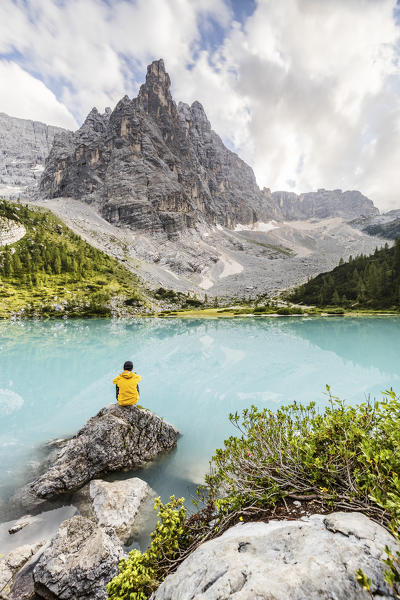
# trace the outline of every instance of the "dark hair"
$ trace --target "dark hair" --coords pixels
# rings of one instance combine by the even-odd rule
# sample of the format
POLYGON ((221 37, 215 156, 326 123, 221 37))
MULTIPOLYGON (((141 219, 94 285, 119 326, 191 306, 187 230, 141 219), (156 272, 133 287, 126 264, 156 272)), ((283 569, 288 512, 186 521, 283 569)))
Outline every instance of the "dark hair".
POLYGON ((130 361, 125 361, 124 366, 124 370, 129 370, 130 372, 133 368, 133 363, 130 361))

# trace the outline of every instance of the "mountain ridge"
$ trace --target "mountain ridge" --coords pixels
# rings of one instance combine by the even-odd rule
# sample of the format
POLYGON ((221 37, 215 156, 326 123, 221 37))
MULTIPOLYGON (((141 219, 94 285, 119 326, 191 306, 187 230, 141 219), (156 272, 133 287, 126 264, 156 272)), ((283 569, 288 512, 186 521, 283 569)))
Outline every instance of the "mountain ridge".
POLYGON ((36 185, 44 168, 44 163, 50 151, 55 135, 63 131, 62 128, 46 124, 40 121, 13 117, 0 111, 0 197, 15 197, 25 193, 26 188, 30 188, 36 185))

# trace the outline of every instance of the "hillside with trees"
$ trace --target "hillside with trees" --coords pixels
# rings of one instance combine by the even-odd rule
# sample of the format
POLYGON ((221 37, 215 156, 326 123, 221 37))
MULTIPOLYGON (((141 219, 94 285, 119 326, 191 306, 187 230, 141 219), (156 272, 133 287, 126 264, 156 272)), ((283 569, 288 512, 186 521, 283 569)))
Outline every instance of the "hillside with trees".
POLYGON ((394 246, 389 248, 387 244, 381 249, 376 249, 373 255, 367 256, 361 255, 346 262, 341 261, 338 267, 327 273, 321 274, 298 287, 288 298, 293 302, 322 307, 331 306, 341 306, 345 308, 400 309, 400 239, 397 239, 394 246))
POLYGON ((56 217, 46 210, 0 199, 0 221, 24 226, 26 233, 19 241, 8 245, 0 246, 0 318, 5 318, 16 314, 26 316, 73 316, 110 315, 113 309, 121 306, 126 311, 135 311, 147 304, 141 280, 111 257, 93 247, 75 234, 56 217))

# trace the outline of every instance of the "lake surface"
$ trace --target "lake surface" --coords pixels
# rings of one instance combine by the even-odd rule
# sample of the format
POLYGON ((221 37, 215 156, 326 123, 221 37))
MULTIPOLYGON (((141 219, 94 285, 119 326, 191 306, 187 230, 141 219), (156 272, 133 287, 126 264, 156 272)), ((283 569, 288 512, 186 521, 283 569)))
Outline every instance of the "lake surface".
POLYGON ((304 403, 315 401, 320 405, 326 404, 325 385, 329 384, 335 394, 351 403, 362 402, 368 397, 377 398, 391 386, 400 393, 400 362, 399 358, 400 318, 391 317, 335 318, 267 318, 204 320, 83 320, 35 322, 0 322, 0 495, 4 500, 18 486, 27 481, 30 468, 40 460, 41 445, 48 440, 72 435, 93 415, 107 403, 115 401, 115 390, 111 380, 121 371, 124 360, 132 359, 136 371, 142 375, 140 403, 175 425, 182 433, 177 450, 139 473, 165 500, 172 493, 189 498, 207 470, 209 459, 213 453, 234 430, 227 416, 250 405, 273 408, 294 400, 304 403))

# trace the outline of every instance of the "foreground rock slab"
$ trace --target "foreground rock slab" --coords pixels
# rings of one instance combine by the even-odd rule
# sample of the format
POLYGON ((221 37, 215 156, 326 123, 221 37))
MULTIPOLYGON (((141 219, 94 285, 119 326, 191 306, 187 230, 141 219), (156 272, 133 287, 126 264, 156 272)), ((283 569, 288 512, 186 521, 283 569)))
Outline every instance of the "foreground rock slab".
POLYGON ((360 513, 338 513, 327 516, 316 515, 297 521, 272 521, 268 523, 249 523, 233 527, 219 538, 205 543, 186 559, 174 574, 168 576, 150 600, 224 600, 231 598, 238 600, 344 600, 393 599, 397 597, 384 580, 385 565, 381 561, 386 543, 391 548, 397 547, 394 538, 384 529, 360 513), (363 591, 356 581, 355 574, 360 567, 371 579, 371 595, 363 591))
POLYGON ((103 474, 115 471, 128 470, 141 467, 159 455, 173 448, 177 444, 178 431, 172 426, 156 415, 145 409, 134 406, 122 407, 116 404, 110 404, 89 420, 72 439, 68 440, 63 448, 58 454, 54 464, 41 476, 20 490, 15 499, 28 508, 45 499, 52 499, 58 495, 76 491, 89 481, 103 474))
POLYGON ((18 572, 31 557, 39 550, 43 543, 39 543, 37 544, 27 544, 13 550, 4 556, 0 557, 0 599, 5 600, 11 597, 11 593, 13 586, 13 582, 14 578, 18 572))
POLYGON ((147 499, 151 502, 155 495, 153 491, 147 483, 139 478, 131 478, 125 480, 110 482, 99 480, 93 480, 76 493, 73 499, 74 504, 82 515, 93 520, 103 527, 113 527, 120 540, 124 543, 128 542, 132 537, 139 512, 143 504, 147 499))
POLYGON ((33 571, 34 587, 35 592, 38 596, 47 600, 107 600, 106 585, 118 572, 118 564, 124 554, 119 541, 113 529, 100 527, 90 520, 81 516, 75 516, 61 524, 57 533, 49 545, 44 551, 33 571))

